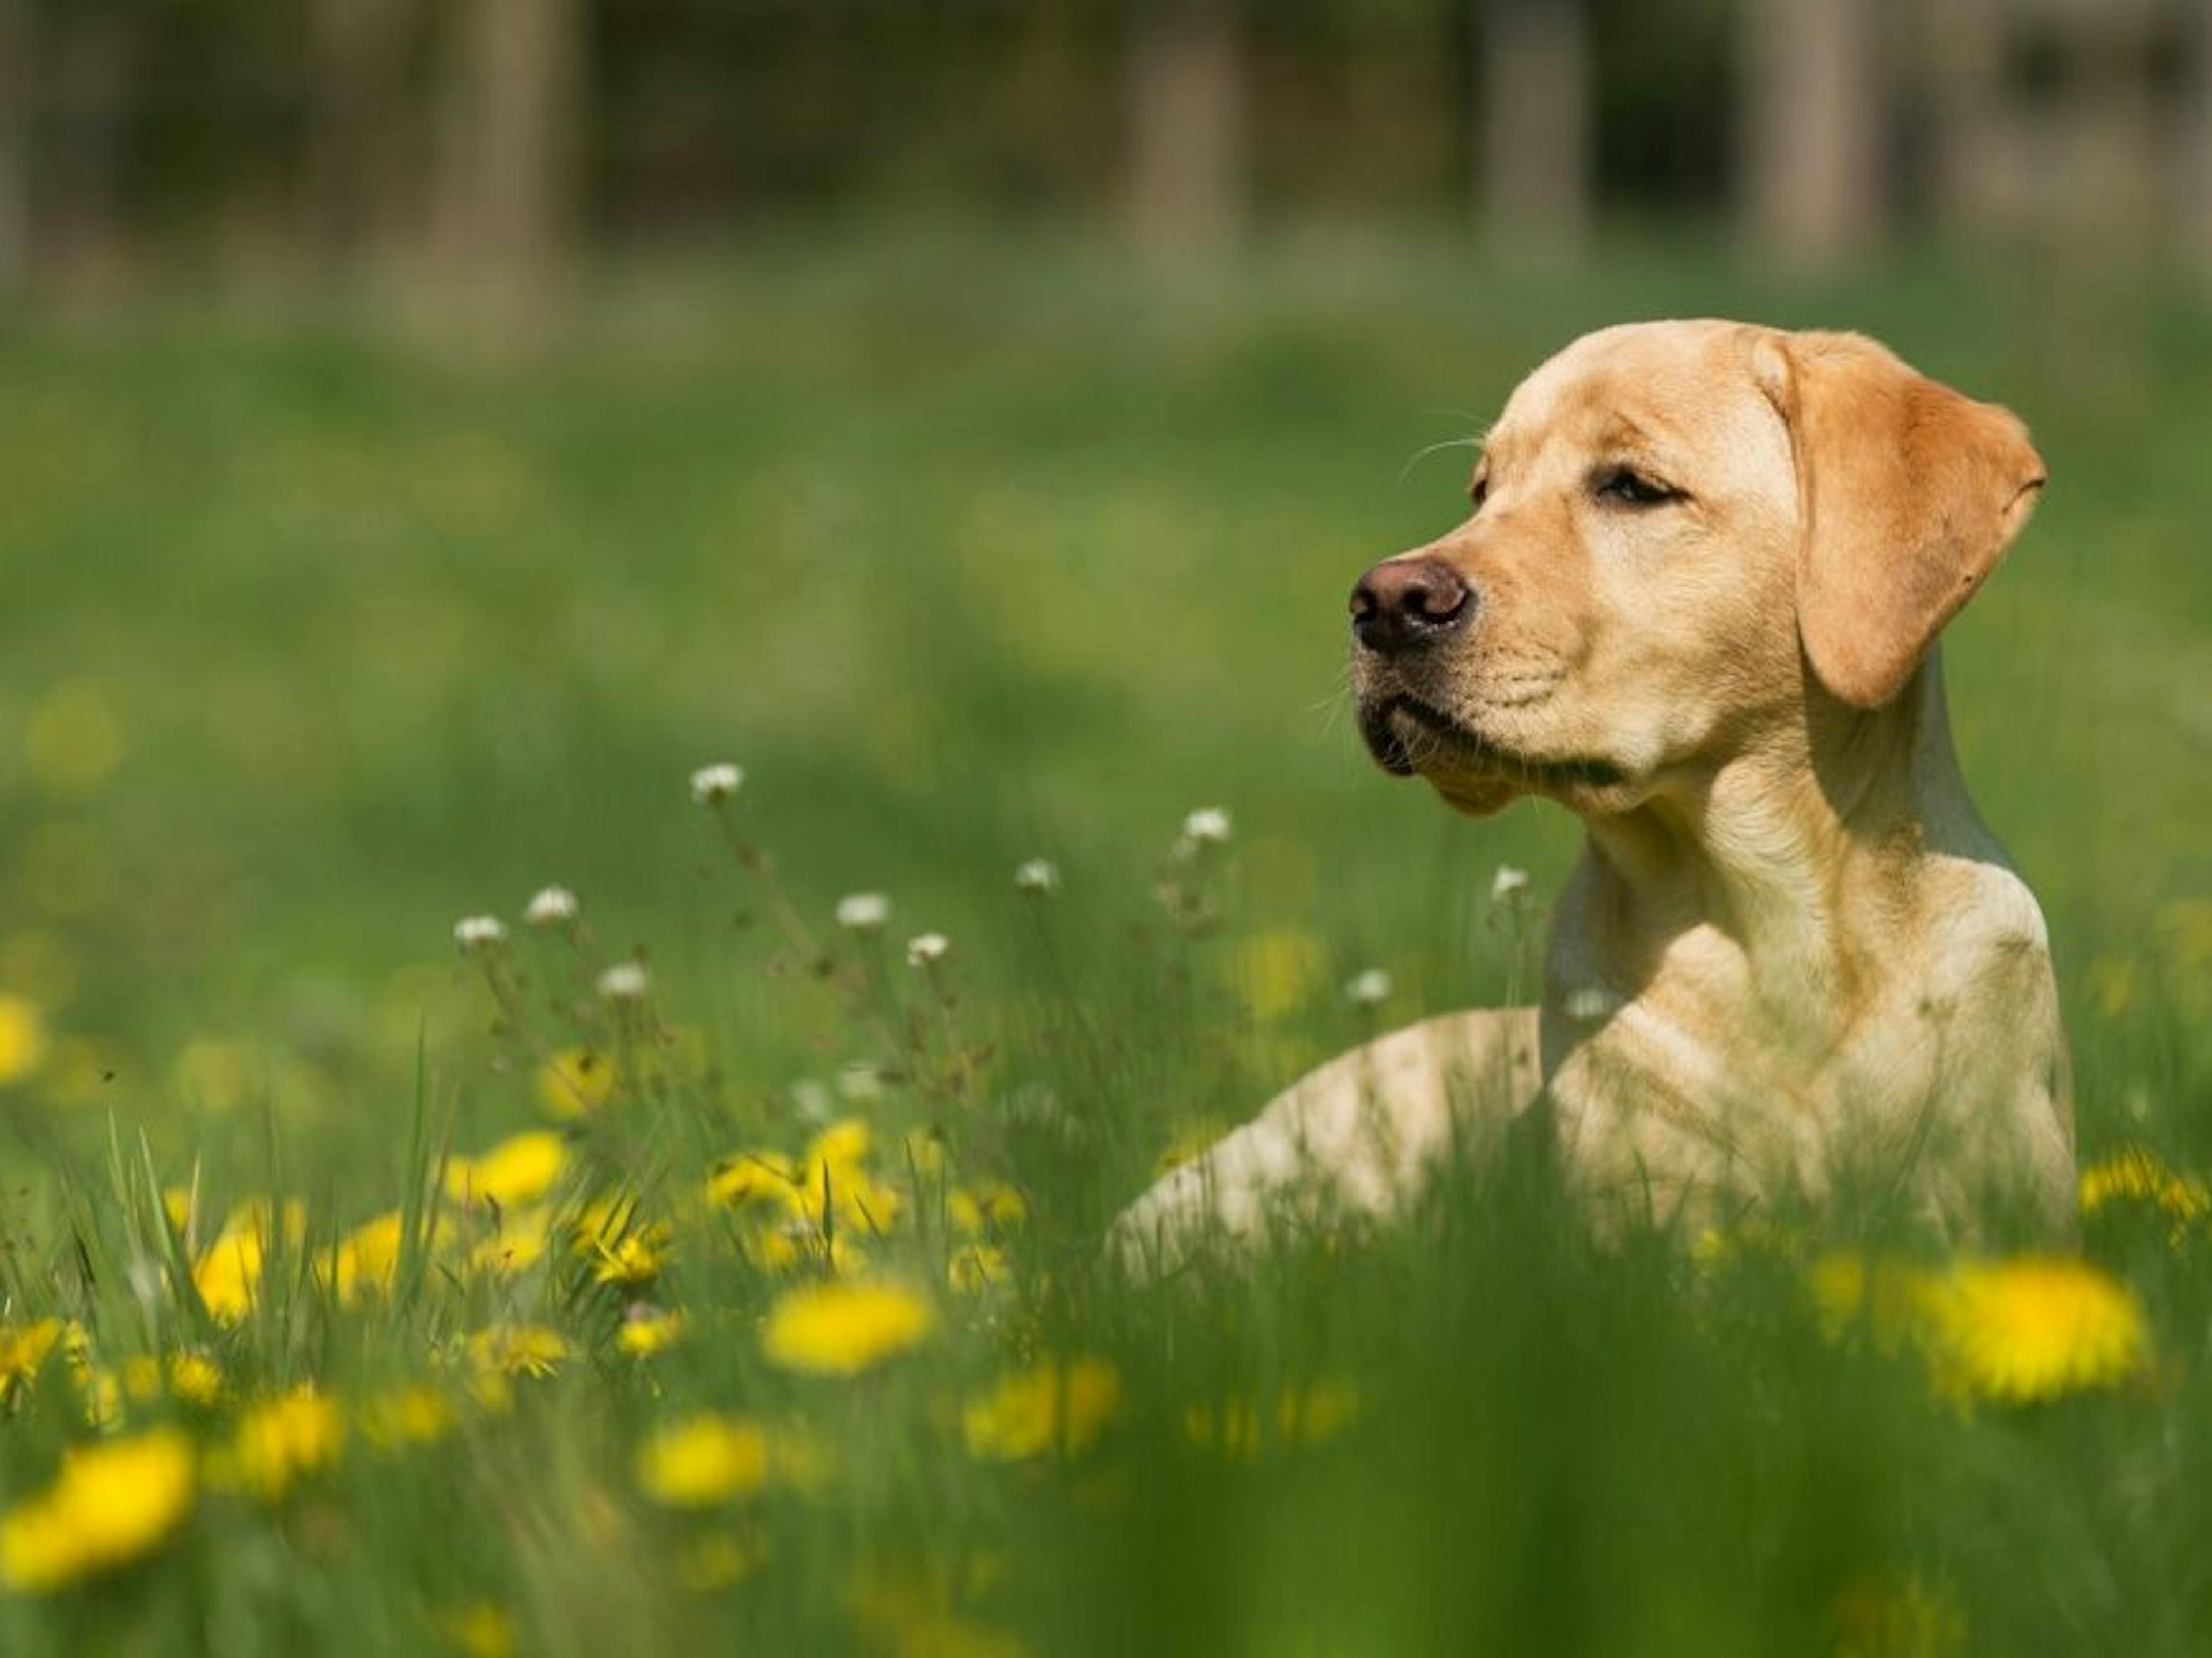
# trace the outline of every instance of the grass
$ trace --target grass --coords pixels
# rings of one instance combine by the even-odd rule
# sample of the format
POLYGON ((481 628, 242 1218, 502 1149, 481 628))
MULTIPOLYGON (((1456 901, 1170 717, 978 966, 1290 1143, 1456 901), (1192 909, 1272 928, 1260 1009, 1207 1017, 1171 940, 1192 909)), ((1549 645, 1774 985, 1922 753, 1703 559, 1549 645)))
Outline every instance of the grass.
POLYGON ((1562 274, 1485 268, 1443 245, 1308 245, 1176 280, 1042 241, 791 244, 679 271, 607 274, 559 331, 522 346, 186 298, 0 328, 0 528, 12 555, 0 653, 0 995, 44 1033, 1 1091, 9 1340, 77 1321, 9 1389, 0 1495, 20 1515, 100 1413, 114 1442, 173 1424, 191 1444, 199 1494, 178 1527, 75 1588, 0 1596, 0 1649, 14 1652, 781 1649, 911 1651, 2198 1652, 2212 1620, 2205 1364, 2212 1252, 2188 1172, 2212 1165, 2212 859, 2204 682, 2212 611, 2197 530, 2212 507, 2212 311, 2160 281, 1908 264, 1816 288, 1650 247, 1562 274), (1287 1236, 1263 1262, 1140 1295, 1099 1273, 1097 1240, 1172 1139, 1239 1118, 1303 1066, 1399 1018, 1525 993, 1542 901, 1573 853, 1572 824, 1534 807, 1471 825, 1366 765, 1338 706, 1343 591, 1371 558, 1431 536, 1458 509, 1464 438, 1533 361, 1583 327, 1630 315, 1718 312, 1857 326, 2032 422, 2054 480, 2034 526, 1946 645, 1966 774, 2051 915, 2090 1155, 2141 1142, 2178 1174, 2091 1217, 2087 1252, 2142 1319, 2142 1349, 2035 1403, 1959 1381, 1952 1269, 1833 1213, 1735 1242, 1582 1236, 1540 1168, 1472 1159, 1402 1229, 1287 1236), (762 1343, 781 1299, 831 1268, 914 1286, 934 1327, 855 1376, 808 1375, 762 1343), (1237 832, 1206 877, 1224 923, 1190 937, 1152 895, 1184 812, 1220 803, 1237 832), (481 1154, 535 1124, 561 1134, 558 1178, 487 1206, 481 1154), (670 1455, 720 1500, 672 1507, 637 1467, 654 1432, 708 1410, 728 1420, 670 1455), (749 773, 726 823, 773 860, 769 887, 684 792, 693 766, 731 757, 749 773), (588 1048, 612 1091, 581 1118, 550 1114, 545 1061, 588 1048), (526 934, 522 902, 555 879, 583 895, 580 932, 526 934), (490 909, 517 933, 501 953, 456 958, 453 921, 490 909), (730 1158, 750 1151, 803 1180, 732 1202, 730 1158), (855 890, 891 896, 885 933, 841 933, 831 908, 855 890), (599 997, 599 972, 643 948, 653 978, 641 1005, 599 997), (684 1339, 641 1357, 622 1334, 648 1308, 685 1314, 684 1339), (866 1155, 803 1157, 827 1121, 870 1124, 866 1155), (219 1396, 136 1362, 183 1352, 214 1365, 219 1396), (1534 906, 1491 905, 1499 862, 1532 869, 1534 906), (416 1388, 436 1432, 412 1444, 384 1418, 416 1388), (1371 1016, 1338 988, 1375 965, 1396 989, 1371 1016), (933 928, 952 941, 939 969, 908 969, 903 939, 933 928), (1064 876, 1042 902, 1011 881, 1037 854, 1064 876), (225 1301, 243 1248, 258 1258, 250 1313, 225 1301), (1023 1196, 1021 1221, 973 1218, 1002 1182, 1023 1196))

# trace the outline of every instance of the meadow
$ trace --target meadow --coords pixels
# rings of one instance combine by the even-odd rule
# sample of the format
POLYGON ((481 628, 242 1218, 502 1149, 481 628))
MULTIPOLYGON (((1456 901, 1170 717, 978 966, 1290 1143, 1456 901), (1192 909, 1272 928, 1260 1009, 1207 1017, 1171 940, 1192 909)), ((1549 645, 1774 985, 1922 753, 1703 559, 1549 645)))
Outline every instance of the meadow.
POLYGON ((793 1652, 2199 1653, 2212 1637, 2212 301, 2157 275, 1918 259, 1819 284, 1634 242, 1565 271, 1495 266, 1443 241, 1308 239, 1174 276, 1057 238, 825 235, 586 278, 564 307, 507 327, 180 288, 0 321, 0 1649, 8 1653, 793 1652), (1343 598, 1361 568, 1454 521, 1476 433, 1522 372, 1583 329, 1632 316, 1714 313, 1859 329, 2030 421, 2053 478, 2034 524, 1944 647, 1965 774, 2050 915, 2076 1066, 2086 1215, 2081 1260, 1941 1258, 1847 1208, 1717 1236, 1585 1236, 1541 1166, 1469 1157, 1401 1228, 1287 1231, 1259 1256, 1138 1289, 1104 1269, 1103 1226, 1142 1183, 1322 1056, 1422 1013, 1530 995, 1544 912, 1577 837, 1547 807, 1470 823, 1366 762, 1342 706, 1343 598))

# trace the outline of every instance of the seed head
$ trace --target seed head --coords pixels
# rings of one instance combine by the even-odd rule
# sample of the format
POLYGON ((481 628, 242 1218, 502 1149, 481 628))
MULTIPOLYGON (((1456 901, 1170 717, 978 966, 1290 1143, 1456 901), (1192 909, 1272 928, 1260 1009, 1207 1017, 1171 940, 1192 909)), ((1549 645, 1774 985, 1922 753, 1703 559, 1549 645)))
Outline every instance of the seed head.
POLYGON ((1530 883, 1530 877, 1526 870, 1508 865, 1500 865, 1494 874, 1490 894, 1492 903, 1504 903, 1527 890, 1530 883))
POLYGON ((644 999, 649 987, 649 975, 644 964, 635 961, 625 961, 611 965, 599 975, 597 984, 599 994, 609 1001, 635 1002, 644 999))
POLYGON ((920 968, 931 966, 943 960, 950 951, 949 940, 941 933, 929 932, 909 939, 907 948, 907 958, 909 965, 920 968))
POLYGON ((574 892, 562 886, 554 885, 544 888, 531 898, 525 910, 525 921, 533 928, 550 929, 564 926, 576 920, 580 907, 574 892))
POLYGON ((1059 889, 1060 879, 1060 872, 1053 863, 1042 858, 1032 858, 1019 865, 1014 873, 1014 884, 1018 891, 1040 896, 1049 896, 1059 889))
POLYGON ((1231 838, 1232 825, 1230 813, 1224 808, 1210 807, 1194 811, 1187 817, 1183 827, 1183 835, 1191 841, 1200 843, 1224 843, 1231 838))
POLYGON ((741 768, 733 763, 722 762, 697 768, 690 775, 690 787, 694 800, 702 805, 712 805, 734 797, 742 786, 744 774, 741 768))
POLYGON ((482 914, 463 918, 454 927, 454 940, 463 954, 477 954, 487 952, 502 944, 507 937, 506 926, 495 916, 482 914))
POLYGON ((888 920, 891 907, 889 899, 880 893, 866 892, 848 895, 839 900, 836 908, 836 920, 840 926, 853 932, 869 932, 880 929, 888 920))
POLYGON ((1371 1008, 1389 999, 1394 988, 1393 981, 1388 971, 1378 969, 1369 969, 1359 973, 1344 987, 1346 999, 1357 1005, 1371 1008))

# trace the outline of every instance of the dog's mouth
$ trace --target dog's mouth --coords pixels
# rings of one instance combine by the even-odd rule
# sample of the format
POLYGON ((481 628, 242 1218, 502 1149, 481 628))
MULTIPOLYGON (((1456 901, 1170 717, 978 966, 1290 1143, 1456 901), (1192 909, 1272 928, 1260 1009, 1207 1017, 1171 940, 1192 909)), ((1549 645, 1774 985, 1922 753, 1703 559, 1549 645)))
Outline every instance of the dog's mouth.
POLYGON ((1438 768, 1474 773, 1537 790, 1614 787, 1625 781, 1625 774, 1613 763, 1595 758, 1535 759, 1500 746, 1430 703, 1406 692, 1362 703, 1358 718, 1362 735, 1376 762, 1393 775, 1406 777, 1438 768))

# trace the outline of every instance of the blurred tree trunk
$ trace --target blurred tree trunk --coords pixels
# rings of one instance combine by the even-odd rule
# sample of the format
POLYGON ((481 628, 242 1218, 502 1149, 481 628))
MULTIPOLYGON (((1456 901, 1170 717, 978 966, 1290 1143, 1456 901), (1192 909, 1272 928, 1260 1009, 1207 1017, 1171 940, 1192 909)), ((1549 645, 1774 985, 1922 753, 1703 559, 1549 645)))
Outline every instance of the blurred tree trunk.
POLYGON ((1480 211, 1492 235, 1515 244, 1569 247, 1581 238, 1589 219, 1589 141, 1592 95, 1586 28, 1581 0, 1486 0, 1477 43, 1480 211))
POLYGON ((307 231, 312 246, 340 258, 390 251, 404 234, 414 205, 409 198, 416 154, 419 107, 408 76, 411 51, 421 19, 416 0, 313 0, 310 14, 312 57, 309 68, 307 231))
POLYGON ((1876 13, 1871 0, 1756 0, 1745 9, 1747 54, 1744 124, 1740 149, 1745 170, 1747 227, 1759 246, 1788 261, 1810 264, 1832 262, 1868 247, 1880 231, 1882 206, 1879 137, 1884 110, 1876 13))
POLYGON ((0 296, 19 292, 27 279, 32 251, 31 193, 31 148, 33 78, 30 58, 33 45, 27 0, 0 0, 0 296))
POLYGON ((476 270, 495 288, 520 295, 541 288, 568 248, 574 225, 576 165, 586 46, 582 0, 447 0, 444 9, 452 33, 441 89, 433 203, 439 241, 444 250, 476 270))
POLYGON ((1231 0, 1138 0, 1129 64, 1130 157, 1127 191, 1131 227, 1139 246, 1171 258, 1218 251, 1235 241, 1246 212, 1243 82, 1238 20, 1231 0))

